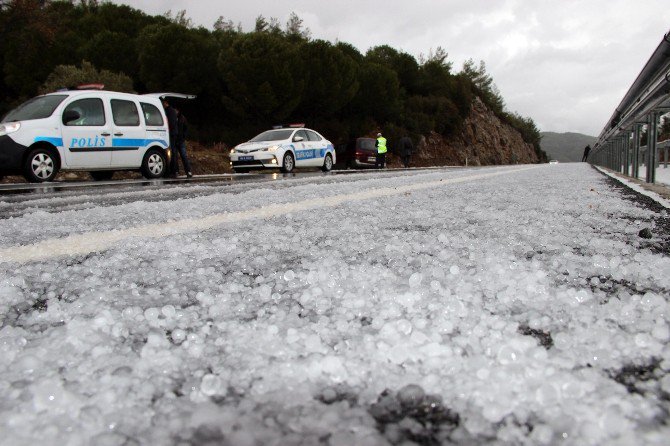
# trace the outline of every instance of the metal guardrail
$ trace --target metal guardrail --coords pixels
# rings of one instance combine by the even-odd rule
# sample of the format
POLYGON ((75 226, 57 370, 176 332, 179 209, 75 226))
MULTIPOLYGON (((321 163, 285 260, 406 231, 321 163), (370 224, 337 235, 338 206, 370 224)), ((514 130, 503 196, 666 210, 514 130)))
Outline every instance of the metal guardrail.
MULTIPOLYGON (((664 168, 668 168, 668 157, 670 153, 670 139, 662 141, 656 143, 657 154, 663 152, 663 163, 664 168)), ((642 165, 647 166, 647 160, 648 148, 645 144, 644 146, 640 146, 639 164, 642 165)), ((660 157, 656 155, 655 162, 656 162, 655 167, 658 168, 661 164, 660 157)))
POLYGON ((659 145, 657 140, 659 119, 664 114, 670 112, 670 31, 664 37, 626 94, 601 132, 589 157, 589 162, 618 171, 626 175, 637 178, 641 162, 644 156, 646 168, 645 180, 650 183, 655 182, 655 171, 659 161, 659 148, 665 148, 664 162, 667 167, 667 144, 659 145), (644 148, 640 146, 640 136, 644 126, 647 127, 647 144, 644 148))

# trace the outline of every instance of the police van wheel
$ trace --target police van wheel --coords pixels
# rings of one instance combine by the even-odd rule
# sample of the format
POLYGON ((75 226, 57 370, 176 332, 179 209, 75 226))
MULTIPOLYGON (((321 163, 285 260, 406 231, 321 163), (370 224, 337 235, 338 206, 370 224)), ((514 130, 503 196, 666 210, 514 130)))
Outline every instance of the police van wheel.
POLYGON ((143 160, 141 168, 141 172, 144 177, 150 179, 158 178, 164 176, 166 171, 167 163, 165 154, 155 148, 147 152, 143 160))
POLYGON ((114 173, 114 171, 92 171, 90 172, 89 172, 92 178, 96 181, 104 181, 109 180, 113 177, 114 173))
POLYGON ((27 180, 31 182, 43 182, 52 181, 58 173, 59 168, 57 160, 54 154, 51 150, 44 148, 35 148, 29 153, 24 166, 24 175, 27 180))
POLYGON ((295 166, 295 161, 292 153, 287 151, 284 155, 283 160, 283 164, 281 170, 281 172, 285 173, 289 173, 292 172, 295 166))
POLYGON ((324 160, 324 163, 322 167, 322 171, 325 172, 329 172, 333 167, 333 162, 332 157, 330 154, 326 154, 326 156, 324 160))

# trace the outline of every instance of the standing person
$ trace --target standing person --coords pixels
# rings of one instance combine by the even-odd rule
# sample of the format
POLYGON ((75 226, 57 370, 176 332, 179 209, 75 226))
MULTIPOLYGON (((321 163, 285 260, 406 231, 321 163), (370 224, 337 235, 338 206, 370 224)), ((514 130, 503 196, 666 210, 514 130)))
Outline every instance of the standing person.
POLYGON ((591 145, 587 145, 584 150, 583 156, 582 158, 582 162, 586 162, 591 149, 590 146, 591 145))
POLYGON ((166 171, 167 176, 175 177, 177 169, 177 145, 178 119, 176 111, 164 97, 162 101, 164 107, 168 123, 170 150, 170 163, 166 171))
POLYGON ((387 149, 386 145, 387 141, 382 135, 382 133, 378 133, 376 142, 377 154, 375 164, 375 168, 384 168, 385 166, 386 157, 387 149))
MULTIPOLYGON (((188 122, 181 110, 175 109, 177 113, 177 128, 176 147, 181 158, 184 169, 188 178, 192 177, 191 165, 186 152, 186 139, 188 131, 188 122)), ((179 170, 176 154, 175 153, 174 174, 177 175, 179 170)))
POLYGON ((405 168, 409 168, 410 164, 410 159, 414 149, 413 143, 410 137, 405 136, 400 139, 398 146, 398 154, 401 156, 403 164, 405 168))

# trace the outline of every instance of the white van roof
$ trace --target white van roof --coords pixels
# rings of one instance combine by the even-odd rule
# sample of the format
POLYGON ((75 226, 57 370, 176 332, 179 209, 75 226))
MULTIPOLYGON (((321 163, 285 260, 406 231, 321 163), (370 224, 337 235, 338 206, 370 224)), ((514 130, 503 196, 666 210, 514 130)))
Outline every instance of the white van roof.
MULTIPOLYGON (((83 89, 64 89, 51 92, 45 94, 45 96, 50 95, 63 95, 74 96, 93 93, 106 96, 110 95, 119 96, 125 96, 140 97, 145 95, 139 95, 135 93, 122 92, 110 90, 90 89, 87 88, 83 89)), ((146 95, 148 98, 153 96, 146 95)))
POLYGON ((164 92, 162 93, 152 93, 144 94, 141 96, 156 97, 162 99, 168 98, 189 99, 194 99, 198 96, 195 95, 179 93, 169 92, 164 92))
POLYGON ((57 94, 65 94, 70 95, 95 92, 102 94, 127 95, 134 96, 144 96, 150 98, 155 98, 162 99, 167 98, 190 99, 194 99, 198 96, 195 95, 171 92, 149 93, 140 95, 133 93, 120 92, 109 90, 104 90, 92 88, 80 88, 76 89, 64 89, 48 93, 48 95, 57 94))

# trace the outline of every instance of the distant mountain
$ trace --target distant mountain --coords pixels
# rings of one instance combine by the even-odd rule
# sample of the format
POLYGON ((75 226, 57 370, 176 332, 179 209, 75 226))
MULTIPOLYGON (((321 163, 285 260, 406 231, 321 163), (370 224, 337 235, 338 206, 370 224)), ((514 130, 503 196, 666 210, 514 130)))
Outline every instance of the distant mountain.
POLYGON ((554 159, 563 162, 581 161, 584 149, 586 145, 592 145, 596 142, 597 137, 576 133, 566 132, 568 133, 545 132, 541 132, 541 147, 547 154, 550 159, 554 159))

